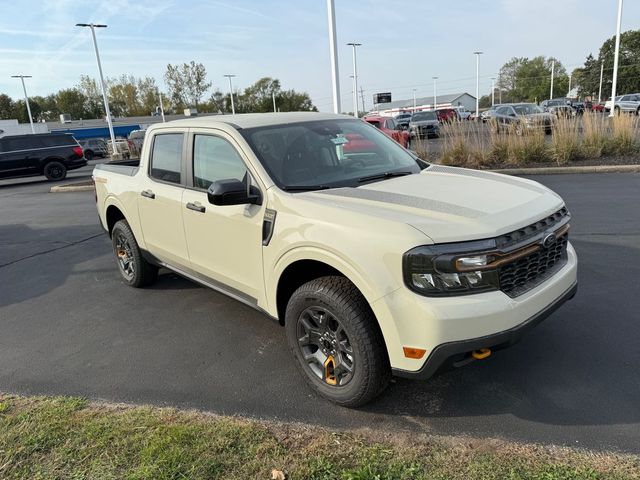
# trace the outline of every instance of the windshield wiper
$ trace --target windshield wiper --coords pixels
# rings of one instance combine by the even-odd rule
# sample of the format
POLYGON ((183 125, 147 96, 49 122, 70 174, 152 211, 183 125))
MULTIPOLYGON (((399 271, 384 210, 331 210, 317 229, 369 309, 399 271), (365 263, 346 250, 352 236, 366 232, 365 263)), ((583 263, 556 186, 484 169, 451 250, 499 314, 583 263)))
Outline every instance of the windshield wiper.
POLYGON ((309 185, 307 186, 288 186, 282 187, 282 190, 287 191, 293 192, 300 191, 327 190, 325 189, 334 188, 327 185, 309 185))
POLYGON ((390 171, 378 174, 362 177, 358 179, 358 182, 361 183, 369 181, 382 180, 391 178, 396 177, 409 175, 414 172, 408 171, 390 171))

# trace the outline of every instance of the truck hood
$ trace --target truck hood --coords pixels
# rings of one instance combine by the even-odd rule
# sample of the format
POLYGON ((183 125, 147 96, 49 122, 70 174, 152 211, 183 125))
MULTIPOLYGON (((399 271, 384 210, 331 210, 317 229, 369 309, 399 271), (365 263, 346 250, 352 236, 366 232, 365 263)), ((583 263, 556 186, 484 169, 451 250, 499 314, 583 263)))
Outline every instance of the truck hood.
POLYGON ((335 207, 408 224, 425 234, 435 243, 482 239, 501 235, 533 223, 553 213, 562 207, 564 203, 558 195, 538 183, 525 179, 487 172, 450 167, 432 165, 420 173, 373 183, 354 188, 341 188, 305 193, 316 201, 328 202, 335 207))

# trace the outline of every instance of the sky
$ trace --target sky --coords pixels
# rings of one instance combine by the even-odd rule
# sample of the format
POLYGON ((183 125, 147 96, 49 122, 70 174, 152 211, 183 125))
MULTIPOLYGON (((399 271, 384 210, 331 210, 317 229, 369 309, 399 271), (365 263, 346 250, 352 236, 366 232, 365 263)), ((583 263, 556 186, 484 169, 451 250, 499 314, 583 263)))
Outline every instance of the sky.
MULTIPOLYGON (((214 87, 226 92, 229 86, 223 74, 236 74, 234 88, 244 88, 265 75, 280 79, 283 88, 307 91, 320 111, 332 110, 327 11, 325 0, 0 0, 0 91, 17 99, 23 97, 20 81, 9 76, 19 74, 34 76, 26 81, 29 95, 44 95, 76 85, 81 74, 99 77, 89 29, 75 27, 76 23, 106 23, 109 28, 96 30, 105 77, 152 75, 164 89, 163 76, 167 63, 203 62, 214 87)), ((480 92, 486 94, 501 65, 512 57, 555 56, 570 70, 581 65, 590 52, 596 53, 604 40, 615 34, 617 0, 335 0, 342 106, 344 111, 352 110, 352 51, 347 42, 363 43, 358 49, 358 79, 364 91, 367 108, 371 108, 373 93, 391 91, 394 100, 412 98, 414 88, 418 97, 433 95, 432 76, 438 76, 438 95, 466 91, 475 95, 475 50, 483 51, 480 61, 480 92)), ((625 1, 621 30, 640 29, 640 1, 625 1)))

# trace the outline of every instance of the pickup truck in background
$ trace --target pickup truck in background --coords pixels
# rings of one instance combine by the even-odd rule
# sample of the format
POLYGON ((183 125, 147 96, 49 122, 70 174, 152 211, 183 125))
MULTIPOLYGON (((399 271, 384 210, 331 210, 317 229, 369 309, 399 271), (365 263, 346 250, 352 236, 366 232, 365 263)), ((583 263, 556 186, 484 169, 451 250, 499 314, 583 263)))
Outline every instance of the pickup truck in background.
POLYGON ((124 284, 141 288, 154 282, 161 266, 258 309, 285 326, 288 350, 312 389, 339 405, 360 406, 377 396, 394 375, 425 380, 439 370, 480 360, 514 343, 576 293, 577 257, 569 241, 570 212, 558 195, 534 181, 492 173, 428 164, 366 122, 347 116, 317 113, 275 113, 194 118, 153 125, 147 130, 139 166, 97 165, 93 174, 100 223, 111 238, 116 264, 124 284))

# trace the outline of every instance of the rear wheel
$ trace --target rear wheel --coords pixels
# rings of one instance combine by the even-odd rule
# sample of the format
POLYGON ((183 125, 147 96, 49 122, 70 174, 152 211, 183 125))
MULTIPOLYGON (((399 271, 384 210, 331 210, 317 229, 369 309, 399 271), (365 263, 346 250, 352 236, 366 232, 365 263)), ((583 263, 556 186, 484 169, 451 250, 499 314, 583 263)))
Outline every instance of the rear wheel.
POLYGON ((94 155, 93 151, 89 150, 85 150, 84 153, 84 157, 88 160, 92 160, 94 156, 94 155))
POLYGON ((111 233, 114 252, 120 273, 124 281, 130 286, 138 288, 152 284, 156 281, 158 273, 158 268, 145 260, 128 223, 124 220, 119 220, 114 226, 111 233))
POLYGON ((614 109, 614 114, 617 116, 619 116, 621 112, 621 111, 620 107, 616 106, 614 109))
POLYGON ((367 403, 384 390, 390 380, 391 372, 383 339, 375 318, 364 298, 355 286, 345 277, 329 276, 314 280, 303 285, 294 292, 287 305, 285 323, 288 343, 297 363, 309 385, 322 396, 340 405, 354 407, 367 403))
POLYGON ((62 163, 58 161, 50 161, 44 166, 43 173, 49 181, 58 181, 63 180, 66 176, 67 170, 66 166, 62 163))

